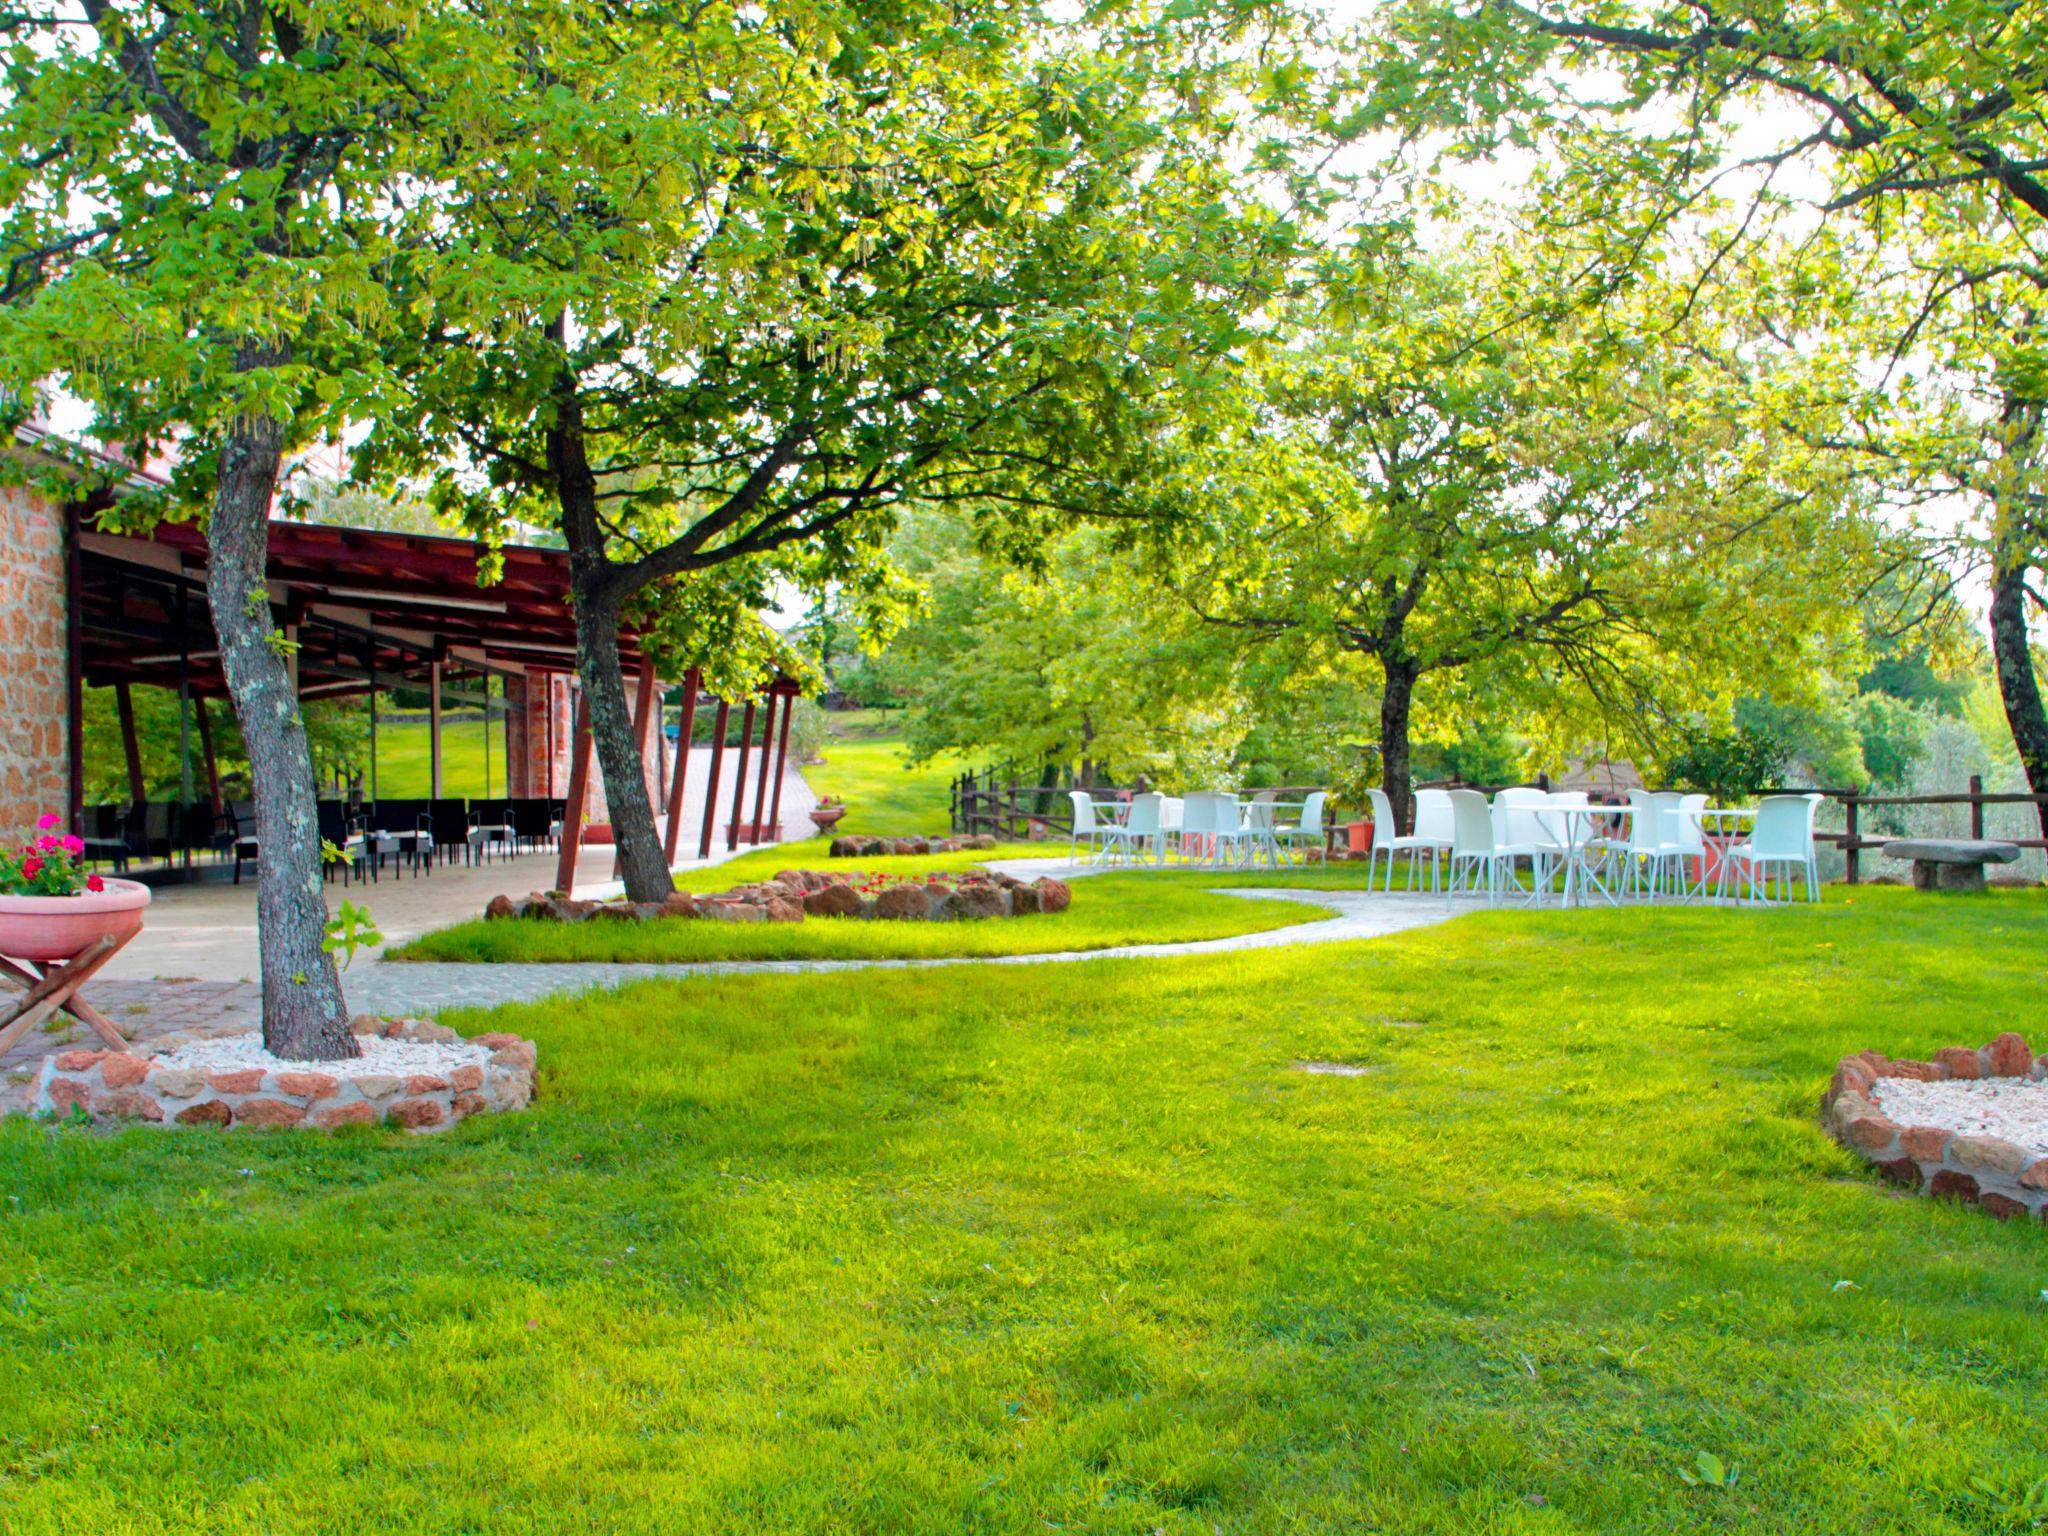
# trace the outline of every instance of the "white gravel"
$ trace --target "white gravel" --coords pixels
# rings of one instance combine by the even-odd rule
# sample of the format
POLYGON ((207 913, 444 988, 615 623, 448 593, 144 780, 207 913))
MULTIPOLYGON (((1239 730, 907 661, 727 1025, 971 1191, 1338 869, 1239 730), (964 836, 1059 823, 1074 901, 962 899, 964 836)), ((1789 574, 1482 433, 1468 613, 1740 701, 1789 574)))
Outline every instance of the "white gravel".
POLYGON ((1960 1134, 1995 1137, 2017 1144, 2034 1156, 2048 1155, 2048 1083, 2009 1078, 1931 1082, 1902 1078, 1884 1078, 1876 1083, 1875 1100, 1889 1118, 1903 1126, 1930 1126, 1960 1134))
POLYGON ((359 1035, 362 1056, 348 1060, 308 1062, 278 1058, 263 1047, 259 1034, 245 1033, 193 1041, 157 1058, 161 1065, 217 1071, 259 1067, 267 1071, 291 1070, 317 1072, 341 1078, 375 1075, 443 1074, 465 1064, 485 1065, 491 1056, 490 1048, 469 1042, 430 1043, 359 1035))

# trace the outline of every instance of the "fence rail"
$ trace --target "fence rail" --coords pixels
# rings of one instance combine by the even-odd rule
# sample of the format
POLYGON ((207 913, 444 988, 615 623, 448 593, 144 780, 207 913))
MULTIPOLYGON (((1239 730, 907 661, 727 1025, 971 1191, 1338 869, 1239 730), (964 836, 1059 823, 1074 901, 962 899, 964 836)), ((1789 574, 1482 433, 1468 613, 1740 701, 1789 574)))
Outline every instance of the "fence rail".
MULTIPOLYGON (((1144 781, 1129 786, 1027 783, 1016 768, 1003 764, 961 774, 951 784, 951 825, 957 834, 987 833, 1010 840, 1071 835, 1072 816, 1068 792, 1079 787, 1099 799, 1144 792, 1144 781)), ((1980 775, 1971 775, 1968 791, 1913 795, 1872 794, 1853 787, 1786 787, 1759 793, 1817 793, 1844 808, 1844 830, 1816 831, 1816 840, 1831 845, 1844 855, 1846 880, 1853 884, 1862 881, 1861 855, 1905 834, 1865 835, 1865 813, 1886 808, 1964 806, 1969 808, 1969 836, 1984 840, 1986 807, 2025 805, 2039 809, 2048 803, 2048 795, 2019 792, 1986 792, 1980 775)), ((1468 788, 1491 794, 1513 786, 1437 781, 1417 784, 1416 788, 1468 788)), ((1320 786, 1262 786, 1239 793, 1270 793, 1296 797, 1320 786)), ((2022 849, 2048 851, 2048 836, 2000 838, 2022 849)), ((1540 774, 1533 787, 1549 789, 1550 775, 1540 774)), ((1027 770, 1034 781, 1043 770, 1027 770)))

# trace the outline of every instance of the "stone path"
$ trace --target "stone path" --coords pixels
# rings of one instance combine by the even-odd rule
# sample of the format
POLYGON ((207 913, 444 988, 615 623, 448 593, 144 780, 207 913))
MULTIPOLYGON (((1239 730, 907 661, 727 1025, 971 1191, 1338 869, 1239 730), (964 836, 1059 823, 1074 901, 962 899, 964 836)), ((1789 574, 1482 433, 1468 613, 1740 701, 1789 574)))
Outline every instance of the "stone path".
MULTIPOLYGON (((1332 916, 1294 926, 1209 940, 1020 955, 934 958, 644 963, 361 963, 343 979, 353 1008, 379 1014, 429 1015, 450 1008, 485 1007, 655 979, 717 975, 792 974, 977 965, 1026 965, 1206 954, 1368 939, 1438 923, 1479 903, 1448 904, 1439 896, 1246 886, 1217 893, 1250 899, 1283 899, 1332 910, 1332 916)), ((254 983, 207 981, 110 981, 92 986, 91 997, 130 1038, 142 1042, 173 1031, 208 1036, 255 1029, 260 1023, 260 991, 254 983)), ((0 1061, 0 1114, 26 1108, 33 1077, 45 1053, 93 1041, 81 1025, 22 1041, 0 1061)), ((1076 879, 1098 871, 1031 861, 1006 861, 999 867, 1076 879)))

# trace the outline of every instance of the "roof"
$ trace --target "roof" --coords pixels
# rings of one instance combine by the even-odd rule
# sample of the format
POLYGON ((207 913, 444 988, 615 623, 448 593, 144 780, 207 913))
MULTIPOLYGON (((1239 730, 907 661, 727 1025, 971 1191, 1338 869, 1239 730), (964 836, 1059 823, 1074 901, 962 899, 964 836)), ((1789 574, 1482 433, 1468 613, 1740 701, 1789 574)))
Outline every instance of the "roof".
MULTIPOLYGON (((296 629, 300 692, 308 697, 345 695, 408 680, 424 682, 435 661, 462 672, 573 671, 576 646, 567 552, 526 545, 502 549, 503 575, 488 586, 478 584, 478 562, 486 547, 463 538, 271 520, 267 572, 276 622, 296 629)), ((184 679, 202 696, 227 693, 204 591, 208 556, 204 533, 192 524, 162 524, 145 535, 82 529, 79 541, 83 664, 86 681, 97 686, 122 681, 175 687, 184 679)), ((641 660, 635 631, 621 629, 622 660, 630 672, 641 660)))

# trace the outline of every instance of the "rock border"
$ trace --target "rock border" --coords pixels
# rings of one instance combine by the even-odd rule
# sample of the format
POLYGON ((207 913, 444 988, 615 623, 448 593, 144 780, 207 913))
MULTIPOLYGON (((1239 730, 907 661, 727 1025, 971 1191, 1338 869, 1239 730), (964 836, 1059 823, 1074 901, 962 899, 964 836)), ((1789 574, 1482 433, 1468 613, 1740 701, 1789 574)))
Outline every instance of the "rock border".
POLYGON ((924 921, 976 920, 1061 912, 1071 904, 1071 886, 1049 876, 1027 882, 1005 873, 984 871, 918 876, 876 875, 785 869, 770 880, 707 895, 676 892, 660 903, 579 901, 537 892, 520 901, 495 896, 484 912, 485 919, 565 922, 706 919, 740 922, 800 922, 809 917, 841 917, 865 920, 924 921))
MULTIPOLYGON (((69 1115, 76 1105, 95 1119, 157 1124, 167 1128, 271 1129, 296 1128, 331 1130, 344 1125, 383 1123, 417 1132, 440 1131, 471 1115, 522 1109, 531 1101, 538 1055, 534 1042, 509 1033, 490 1032, 467 1040, 491 1051, 487 1063, 464 1064, 446 1072, 349 1076, 325 1072, 317 1061, 278 1069, 174 1067, 161 1060, 190 1041, 175 1033, 124 1052, 89 1050, 60 1051, 44 1058, 34 1106, 37 1113, 69 1115)), ((433 1043, 464 1041, 457 1031, 429 1020, 387 1020, 361 1015, 351 1022, 356 1034, 433 1043)))
POLYGON ((2041 1081, 2048 1078, 2048 1055, 2035 1057, 2023 1035, 2005 1031, 1981 1048, 1949 1047, 1936 1051, 1932 1061, 1888 1058, 1872 1049, 1840 1060, 1821 1103, 1823 1121, 1834 1140, 1871 1163, 1886 1180, 1937 1197, 1951 1197, 1974 1203, 2001 1220, 2027 1216, 2048 1223, 2048 1156, 2036 1156, 2004 1138, 1963 1134, 1937 1127, 1902 1125, 1887 1117, 1871 1096, 1881 1078, 1910 1078, 1923 1081, 1974 1080, 2004 1077, 2041 1081))
POLYGON ((992 851, 998 847, 998 840, 990 834, 960 835, 935 838, 923 836, 889 837, 850 834, 834 837, 828 848, 828 858, 896 856, 925 856, 970 851, 992 851))

